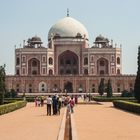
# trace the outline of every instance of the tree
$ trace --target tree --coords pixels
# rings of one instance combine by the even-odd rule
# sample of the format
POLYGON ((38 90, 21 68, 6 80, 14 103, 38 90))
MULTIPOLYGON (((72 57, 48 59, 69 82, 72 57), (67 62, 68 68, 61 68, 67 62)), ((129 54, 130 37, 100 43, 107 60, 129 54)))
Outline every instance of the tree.
POLYGON ((106 88, 107 96, 108 97, 112 97, 112 87, 110 79, 109 78, 107 85, 107 90, 106 88))
POLYGON ((13 89, 12 88, 10 92, 11 92, 12 99, 13 98, 17 97, 17 92, 13 89))
POLYGON ((3 104, 4 102, 4 95, 6 91, 5 86, 5 75, 6 77, 5 70, 5 64, 4 66, 0 66, 0 104, 3 104))
POLYGON ((138 58, 137 56, 138 63, 137 61, 138 65, 137 76, 136 77, 134 87, 134 94, 135 98, 139 101, 137 102, 140 102, 140 45, 138 48, 138 58))
POLYGON ((104 78, 101 78, 101 79, 98 89, 98 93, 102 96, 104 93, 105 86, 104 83, 104 78))

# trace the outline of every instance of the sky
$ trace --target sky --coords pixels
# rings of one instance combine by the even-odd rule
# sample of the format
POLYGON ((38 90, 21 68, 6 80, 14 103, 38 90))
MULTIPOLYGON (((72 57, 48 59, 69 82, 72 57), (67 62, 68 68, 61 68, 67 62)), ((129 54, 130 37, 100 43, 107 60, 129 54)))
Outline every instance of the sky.
POLYGON ((137 70, 137 61, 138 47, 140 44, 140 1, 138 0, 92 0, 88 0, 84 1, 80 0, 0 0, 0 65, 6 64, 6 74, 10 75, 16 73, 14 68, 15 64, 15 44, 17 48, 20 47, 20 44, 23 44, 23 40, 26 40, 36 35, 42 38, 44 46, 47 46, 47 38, 49 29, 59 20, 66 17, 67 8, 69 8, 70 16, 81 22, 86 28, 89 34, 90 47, 92 46, 95 39, 100 34, 108 38, 118 45, 118 48, 122 43, 122 74, 136 74, 137 70))

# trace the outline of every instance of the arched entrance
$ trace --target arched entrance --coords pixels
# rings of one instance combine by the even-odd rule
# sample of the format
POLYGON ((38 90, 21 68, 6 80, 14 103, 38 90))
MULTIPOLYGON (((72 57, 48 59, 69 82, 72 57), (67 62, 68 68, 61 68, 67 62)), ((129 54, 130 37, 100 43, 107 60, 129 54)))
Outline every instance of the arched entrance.
POLYGON ((108 67, 108 60, 104 58, 100 58, 99 60, 98 58, 97 65, 97 72, 100 76, 101 75, 109 74, 108 67))
POLYGON ((28 63, 28 74, 31 75, 40 75, 40 63, 38 59, 34 58, 33 58, 29 60, 28 63))
POLYGON ((64 85, 64 92, 68 93, 72 93, 73 91, 73 87, 72 83, 68 81, 68 83, 67 81, 64 85))
POLYGON ((73 52, 69 50, 66 51, 59 55, 58 60, 58 74, 63 75, 78 74, 79 74, 79 65, 78 56, 73 52))
POLYGON ((39 85, 39 91, 40 93, 47 92, 47 86, 45 82, 40 82, 39 85))

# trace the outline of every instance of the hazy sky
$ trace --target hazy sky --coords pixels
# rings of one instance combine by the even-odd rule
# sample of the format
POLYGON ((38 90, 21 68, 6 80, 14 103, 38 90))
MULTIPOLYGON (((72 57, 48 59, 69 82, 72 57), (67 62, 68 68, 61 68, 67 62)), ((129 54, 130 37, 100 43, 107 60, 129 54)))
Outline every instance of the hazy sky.
POLYGON ((94 0, 34 0, 0 0, 0 65, 6 64, 6 74, 14 74, 15 58, 14 59, 15 44, 18 48, 20 44, 23 44, 23 40, 30 38, 35 35, 40 36, 46 47, 47 45, 47 40, 48 32, 52 25, 56 23, 60 19, 65 17, 67 8, 71 9, 70 10, 70 16, 76 19, 86 26, 88 31, 90 39, 90 44, 92 47, 92 42, 94 42, 96 36, 100 34, 104 36, 114 40, 114 43, 117 43, 118 45, 122 44, 122 54, 123 74, 136 74, 137 68, 137 55, 138 47, 140 44, 140 0, 94 0))

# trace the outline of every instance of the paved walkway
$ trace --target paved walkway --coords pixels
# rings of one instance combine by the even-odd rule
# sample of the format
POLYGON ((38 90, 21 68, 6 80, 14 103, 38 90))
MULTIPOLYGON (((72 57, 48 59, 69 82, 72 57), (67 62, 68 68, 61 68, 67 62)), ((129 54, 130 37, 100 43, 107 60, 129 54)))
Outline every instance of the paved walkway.
POLYGON ((34 104, 32 103, 28 103, 26 107, 10 113, 0 116, 0 139, 3 140, 56 140, 59 132, 59 130, 63 116, 64 112, 64 109, 61 110, 61 115, 59 116, 46 116, 46 106, 42 107, 34 107, 34 104))
POLYGON ((140 116, 117 109, 114 108, 112 104, 113 103, 102 103, 102 105, 97 104, 89 105, 79 105, 75 107, 75 111, 73 115, 73 117, 75 121, 76 128, 78 140, 140 140, 140 116))

